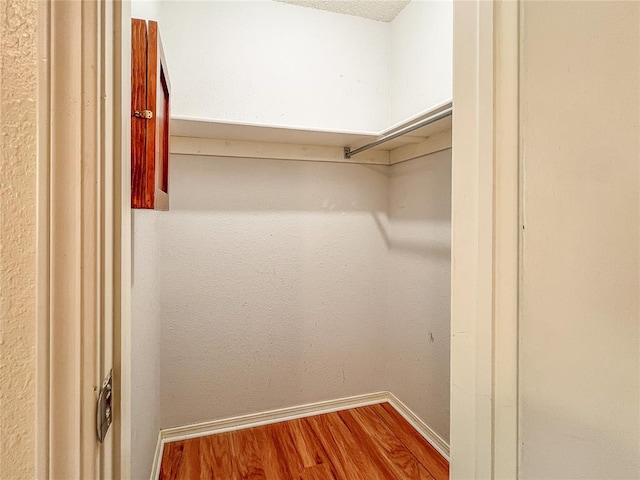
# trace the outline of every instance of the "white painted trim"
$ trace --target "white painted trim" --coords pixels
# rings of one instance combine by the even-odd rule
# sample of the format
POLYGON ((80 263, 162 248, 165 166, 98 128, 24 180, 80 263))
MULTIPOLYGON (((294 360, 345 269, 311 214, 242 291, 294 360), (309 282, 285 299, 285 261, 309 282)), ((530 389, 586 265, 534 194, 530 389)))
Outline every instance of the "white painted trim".
POLYGON ((99 347, 102 322, 101 289, 104 280, 101 264, 103 233, 99 212, 103 206, 103 166, 111 160, 102 154, 101 126, 104 116, 100 79, 104 60, 99 27, 103 21, 102 1, 84 5, 77 2, 54 2, 48 5, 41 3, 39 57, 42 63, 38 72, 42 73, 38 124, 46 130, 38 150, 39 200, 38 280, 39 294, 39 344, 48 337, 47 350, 38 353, 38 386, 48 383, 48 398, 40 399, 38 417, 41 424, 37 445, 38 473, 45 478, 101 478, 108 466, 104 468, 102 450, 97 443, 95 421, 96 387, 101 384, 103 366, 99 347))
POLYGON ((344 149, 340 147, 262 142, 191 137, 171 136, 171 153, 182 155, 196 155, 218 157, 266 159, 304 161, 389 165, 389 152, 380 150, 371 150, 360 154, 352 160, 344 158, 344 149))
POLYGON ((160 475, 160 471, 164 446, 165 442, 162 435, 162 431, 159 431, 158 437, 151 471, 150 480, 158 480, 160 475))
POLYGON ((449 446, 440 436, 414 413, 391 392, 383 391, 374 393, 354 396, 273 410, 269 411, 188 425, 164 429, 160 431, 152 468, 150 480, 155 480, 159 479, 163 450, 166 443, 173 442, 266 425, 323 414, 387 402, 401 415, 442 455, 449 461, 449 446))
POLYGON ((437 112, 441 111, 448 107, 453 101, 452 97, 447 99, 409 117, 392 125, 379 133, 377 134, 380 136, 393 132, 422 119, 432 115, 437 112))
POLYGON ((518 478, 518 379, 519 357, 518 351, 519 321, 520 237, 521 227, 520 198, 519 97, 520 41, 519 2, 500 1, 494 7, 495 23, 494 59, 495 63, 495 133, 494 172, 495 178, 494 201, 495 216, 494 231, 494 339, 493 382, 494 393, 493 412, 493 474, 496 479, 518 478))
POLYGON ((323 162, 351 164, 367 164, 388 166, 429 155, 452 147, 452 131, 450 129, 425 138, 408 136, 403 138, 406 144, 386 151, 381 148, 368 150, 358 154, 349 159, 344 158, 344 147, 268 142, 180 136, 171 136, 171 154, 232 158, 266 159, 277 160, 323 162))
POLYGON ((175 115, 171 115, 171 129, 175 136, 206 138, 222 138, 234 140, 245 139, 252 137, 260 137, 258 141, 264 141, 268 138, 286 138, 285 143, 311 143, 319 145, 349 146, 353 148, 358 148, 353 142, 362 142, 366 143, 374 140, 378 137, 388 134, 442 110, 453 102, 450 98, 380 131, 335 130, 322 128, 313 128, 289 125, 279 125, 212 118, 175 115), (311 138, 320 143, 312 143, 311 138))
POLYGON ((451 412, 451 480, 517 478, 517 354, 519 226, 518 221, 519 180, 518 175, 518 101, 519 35, 518 2, 472 0, 454 3, 454 96, 456 113, 453 118, 452 201, 451 412))
POLYGON ((367 394, 326 401, 318 402, 268 411, 189 425, 162 429, 161 433, 164 443, 172 442, 214 434, 266 425, 325 413, 329 413, 374 404, 383 403, 388 400, 388 392, 376 392, 378 393, 367 394))
MULTIPOLYGON (((118 405, 113 427, 102 446, 97 441, 95 413, 98 389, 114 361, 112 319, 121 319, 128 306, 121 301, 120 288, 129 290, 127 283, 119 281, 126 268, 127 238, 118 224, 125 214, 115 197, 125 195, 129 203, 129 181, 119 183, 129 152, 126 133, 128 122, 121 115, 129 113, 128 83, 119 81, 130 76, 126 53, 131 47, 123 38, 122 25, 129 25, 128 2, 100 0, 93 2, 40 2, 38 24, 39 35, 38 156, 38 240, 37 247, 38 329, 36 471, 38 478, 129 478, 127 466, 119 461, 119 451, 127 448, 127 420, 121 424, 118 405)), ((113 393, 117 402, 131 393, 116 386, 113 393)))
POLYGON ((113 267, 113 295, 114 299, 113 338, 113 361, 115 404, 113 430, 114 442, 113 463, 114 480, 127 480, 131 478, 131 399, 132 395, 131 374, 131 279, 132 275, 131 194, 131 34, 131 4, 129 0, 115 1, 109 0, 114 11, 113 26, 113 50, 114 54, 113 71, 113 94, 114 110, 113 117, 114 141, 113 149, 115 153, 113 199, 114 204, 113 267))
POLYGON ((448 443, 441 437, 429 426, 391 392, 387 392, 388 396, 388 403, 404 417, 439 453, 449 461, 450 459, 450 452, 448 443))
POLYGON ((408 144, 397 148, 390 151, 389 165, 393 165, 445 150, 450 149, 452 145, 452 131, 448 130, 434 135, 419 143, 408 144))
POLYGON ((172 133, 170 147, 171 154, 264 159, 386 165, 398 163, 440 151, 451 147, 451 117, 445 118, 416 130, 412 133, 391 140, 370 150, 366 150, 348 159, 344 159, 344 148, 356 149, 450 107, 451 99, 379 133, 365 132, 344 132, 233 122, 184 117, 172 117, 171 122, 172 133))
POLYGON ((280 125, 252 122, 239 121, 216 118, 199 117, 179 115, 172 115, 170 129, 179 136, 191 136, 190 132, 198 131, 198 137, 204 134, 208 138, 219 135, 220 127, 226 131, 245 131, 252 135, 263 132, 272 137, 295 137, 309 135, 307 138, 316 137, 322 139, 332 139, 337 136, 344 137, 369 137, 373 139, 381 134, 381 132, 348 130, 335 130, 323 128, 313 128, 290 125, 280 125))

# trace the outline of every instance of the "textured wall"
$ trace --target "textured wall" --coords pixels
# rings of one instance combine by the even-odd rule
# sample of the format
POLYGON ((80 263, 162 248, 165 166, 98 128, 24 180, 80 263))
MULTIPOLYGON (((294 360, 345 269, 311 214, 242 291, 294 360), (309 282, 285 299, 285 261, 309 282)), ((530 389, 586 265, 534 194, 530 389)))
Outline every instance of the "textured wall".
MULTIPOLYGON (((365 131, 379 131, 451 98, 452 94, 452 1, 413 0, 389 23, 264 0, 244 2, 224 1, 211 2, 135 0, 132 5, 134 16, 159 20, 173 84, 173 113, 181 115, 286 125, 365 131)), ((368 8, 365 2, 355 8, 368 8)))
POLYGON ((378 131, 388 126, 389 106, 390 25, 387 23, 265 0, 251 1, 133 1, 133 14, 159 21, 172 83, 172 114, 282 125, 290 125, 336 129, 378 131))
POLYGON ((157 441, 160 424, 160 289, 159 273, 157 220, 164 213, 148 210, 137 209, 132 211, 133 237, 133 244, 132 263, 133 261, 131 320, 132 355, 131 364, 131 382, 134 387, 131 400, 131 430, 132 434, 131 447, 131 478, 136 480, 149 478, 157 441))
POLYGON ((162 426, 167 427, 378 391, 386 389, 387 250, 386 227, 388 177, 385 171, 369 166, 222 158, 172 157, 171 212, 159 215, 162 340, 162 426))
POLYGON ((352 0, 348 2, 329 2, 325 0, 274 0, 296 5, 330 11, 343 14, 352 15, 374 20, 388 22, 392 21, 404 7, 408 4, 410 0, 352 0))
POLYGON ((451 201, 451 151, 448 150, 390 167, 389 206, 389 316, 387 324, 388 389, 398 397, 447 442, 449 441, 449 372, 450 341, 451 201))
POLYGON ((396 123, 452 98, 453 58, 453 2, 449 0, 412 0, 391 23, 390 88, 390 123, 396 123))
POLYGON ((36 164, 36 103, 37 91, 36 58, 37 54, 36 11, 37 3, 32 1, 5 0, 0 3, 0 269, 0 477, 4 480, 34 478, 35 466, 34 444, 35 422, 35 312, 36 164))
POLYGON ((521 87, 524 182, 523 187, 523 252, 520 331, 520 471, 522 479, 640 479, 640 373, 639 238, 640 167, 640 3, 632 2, 525 2, 521 87))

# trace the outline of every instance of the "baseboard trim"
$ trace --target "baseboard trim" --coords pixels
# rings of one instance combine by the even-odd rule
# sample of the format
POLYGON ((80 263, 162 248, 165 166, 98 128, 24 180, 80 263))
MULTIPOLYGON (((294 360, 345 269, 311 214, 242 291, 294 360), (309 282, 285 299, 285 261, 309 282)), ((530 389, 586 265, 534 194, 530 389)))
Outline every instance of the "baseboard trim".
POLYGON ((165 443, 230 431, 249 428, 326 413, 375 404, 382 403, 388 400, 387 391, 343 398, 313 403, 224 419, 171 428, 163 429, 160 433, 165 443))
POLYGON ((448 443, 443 440, 432 428, 423 421, 391 392, 387 392, 389 404, 405 418, 430 444, 442 455, 450 462, 450 449, 448 443))
POLYGON ((158 437, 151 473, 150 480, 158 480, 160 475, 160 470, 162 458, 164 443, 162 435, 162 431, 159 431, 158 437))
POLYGON ((166 443, 174 442, 198 437, 261 426, 316 415, 387 402, 403 416, 436 450, 449 460, 449 446, 438 434, 425 423, 392 393, 384 391, 374 393, 354 396, 279 409, 258 413, 164 429, 160 430, 152 471, 151 480, 157 480, 159 476, 163 450, 166 443))

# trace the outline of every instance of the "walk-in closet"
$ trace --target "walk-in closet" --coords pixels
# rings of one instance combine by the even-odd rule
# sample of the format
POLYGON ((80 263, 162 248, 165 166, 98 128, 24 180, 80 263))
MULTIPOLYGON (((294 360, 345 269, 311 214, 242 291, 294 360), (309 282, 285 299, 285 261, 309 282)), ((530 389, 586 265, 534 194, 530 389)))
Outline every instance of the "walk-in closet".
POLYGON ((290 0, 228 1, 132 1, 132 18, 156 21, 167 67, 161 78, 171 90, 166 192, 168 200, 164 208, 134 208, 132 214, 132 478, 158 478, 162 453, 170 444, 207 435, 353 408, 366 408, 353 416, 392 411, 445 459, 449 458, 451 253, 452 1, 337 2, 290 0))

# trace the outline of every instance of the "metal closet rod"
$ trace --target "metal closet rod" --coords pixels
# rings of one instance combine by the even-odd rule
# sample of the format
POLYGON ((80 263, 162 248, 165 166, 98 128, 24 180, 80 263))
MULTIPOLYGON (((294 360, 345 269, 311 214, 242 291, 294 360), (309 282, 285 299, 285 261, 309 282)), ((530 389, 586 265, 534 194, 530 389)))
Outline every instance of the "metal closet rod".
POLYGON ((447 117, 453 114, 453 108, 450 103, 447 108, 431 115, 401 129, 383 136, 374 141, 352 151, 349 147, 345 147, 344 152, 344 158, 349 159, 355 155, 391 140, 399 137, 447 117))

